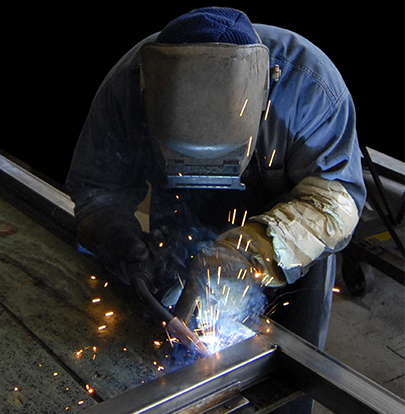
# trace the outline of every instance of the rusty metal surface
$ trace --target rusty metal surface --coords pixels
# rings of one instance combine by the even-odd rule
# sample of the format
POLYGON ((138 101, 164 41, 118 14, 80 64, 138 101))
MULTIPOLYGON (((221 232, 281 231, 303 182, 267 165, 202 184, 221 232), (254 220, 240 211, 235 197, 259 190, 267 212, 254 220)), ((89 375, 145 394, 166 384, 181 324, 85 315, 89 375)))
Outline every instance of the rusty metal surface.
POLYGON ((18 228, 10 223, 9 223, 5 221, 0 221, 0 237, 4 237, 9 236, 15 234, 18 230, 18 228))
POLYGON ((7 231, 7 237, 0 237, 0 340, 3 357, 0 362, 0 413, 24 412, 39 413, 63 412, 69 406, 69 413, 80 412, 92 405, 115 396, 165 374, 157 368, 164 365, 160 362, 159 350, 154 341, 164 342, 166 334, 163 328, 152 325, 134 301, 130 291, 120 292, 112 284, 106 285, 107 279, 95 262, 84 256, 23 214, 4 200, 0 199, 0 221, 8 224, 1 227, 7 231))

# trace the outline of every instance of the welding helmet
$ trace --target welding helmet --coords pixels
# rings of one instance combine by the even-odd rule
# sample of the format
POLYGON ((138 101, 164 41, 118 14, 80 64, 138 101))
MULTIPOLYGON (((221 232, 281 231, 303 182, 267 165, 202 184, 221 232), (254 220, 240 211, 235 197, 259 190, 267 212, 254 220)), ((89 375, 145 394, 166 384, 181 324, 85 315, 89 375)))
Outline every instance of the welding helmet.
POLYGON ((168 188, 217 188, 242 190, 246 187, 240 181, 241 175, 247 166, 255 148, 261 116, 267 102, 268 92, 269 51, 262 43, 244 44, 226 43, 222 42, 182 43, 145 43, 141 49, 141 87, 149 133, 160 165, 167 177, 168 188))

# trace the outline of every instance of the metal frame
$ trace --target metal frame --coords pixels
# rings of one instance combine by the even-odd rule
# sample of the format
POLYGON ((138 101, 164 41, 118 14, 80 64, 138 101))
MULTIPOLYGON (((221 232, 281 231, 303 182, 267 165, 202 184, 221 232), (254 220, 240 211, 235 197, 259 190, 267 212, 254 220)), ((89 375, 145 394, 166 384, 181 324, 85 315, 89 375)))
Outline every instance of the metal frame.
POLYGON ((305 393, 335 413, 348 414, 370 413, 389 414, 403 414, 405 407, 405 402, 392 393, 318 349, 273 321, 262 319, 254 328, 260 333, 254 337, 196 362, 158 379, 122 394, 87 410, 88 414, 135 414, 146 413, 150 414, 223 413, 233 412, 244 413, 269 413, 281 406, 280 401, 275 401, 272 395, 278 392, 270 378, 277 378, 281 384, 289 384, 291 391, 282 403, 286 403, 305 393), (259 383, 269 397, 269 405, 256 412, 243 395, 243 392, 259 383), (226 403, 235 400, 241 401, 239 407, 226 403))
MULTIPOLYGON (((281 403, 272 401, 258 411, 252 411, 248 400, 242 395, 245 390, 251 390, 258 386, 267 389, 267 384, 287 384, 292 389, 285 401, 305 393, 336 413, 360 413, 403 414, 405 407, 405 402, 387 390, 331 357, 279 325, 263 318, 254 329, 260 334, 243 342, 195 362, 179 370, 113 398, 87 410, 89 414, 115 413, 119 414, 142 413, 156 414, 183 413, 212 413, 243 412, 245 404, 251 412, 269 413, 281 403)), ((56 228, 71 240, 75 239, 75 224, 73 212, 73 204, 69 197, 0 155, 0 193, 9 195, 19 207, 56 228)), ((265 393, 272 394, 271 389, 265 393)))
POLYGON ((67 242, 72 245, 76 245, 76 222, 74 214, 74 204, 68 195, 57 189, 0 154, 0 195, 13 204, 19 209, 48 229, 67 242))
POLYGON ((88 414, 101 414, 114 412, 116 414, 143 413, 154 414, 184 413, 188 412, 200 402, 199 410, 191 412, 201 413, 236 395, 239 391, 245 389, 253 383, 268 376, 275 368, 275 353, 276 347, 260 336, 256 336, 249 340, 238 344, 205 358, 199 360, 178 370, 102 403, 87 410, 88 414), (214 401, 208 399, 213 393, 216 397, 214 401))
POLYGON ((301 390, 335 413, 382 413, 399 414, 405 411, 405 401, 361 374, 342 363, 276 323, 272 322, 266 327, 263 320, 256 328, 266 339, 279 346, 280 354, 279 365, 284 366, 282 376, 285 377, 301 390))

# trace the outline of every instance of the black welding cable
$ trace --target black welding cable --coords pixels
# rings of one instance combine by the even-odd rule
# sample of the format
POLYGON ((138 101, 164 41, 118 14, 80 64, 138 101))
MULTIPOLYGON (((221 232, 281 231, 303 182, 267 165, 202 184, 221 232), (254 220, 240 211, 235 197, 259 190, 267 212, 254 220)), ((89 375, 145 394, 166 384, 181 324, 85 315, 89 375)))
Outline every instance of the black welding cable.
POLYGON ((159 319, 159 321, 164 321, 168 323, 173 319, 174 315, 169 312, 152 294, 149 290, 146 284, 144 277, 141 275, 135 275, 133 278, 133 284, 136 289, 138 294, 140 297, 143 303, 149 307, 155 317, 159 319))
POLYGON ((153 295, 150 291, 147 285, 148 275, 142 272, 139 264, 131 265, 131 274, 132 284, 135 288, 142 301, 151 311, 154 317, 158 319, 158 322, 165 322, 169 330, 173 331, 183 344, 190 349, 198 352, 203 356, 209 355, 210 353, 207 347, 193 331, 191 331, 183 321, 169 312, 153 295))

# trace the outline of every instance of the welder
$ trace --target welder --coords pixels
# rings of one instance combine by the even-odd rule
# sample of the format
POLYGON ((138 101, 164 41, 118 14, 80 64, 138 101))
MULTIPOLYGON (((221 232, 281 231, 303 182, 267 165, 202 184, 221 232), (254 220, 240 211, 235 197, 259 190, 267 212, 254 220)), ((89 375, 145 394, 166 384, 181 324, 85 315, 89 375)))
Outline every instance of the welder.
MULTIPOLYGON (((252 24, 244 13, 235 9, 210 7, 194 10, 170 22, 161 32, 151 35, 132 48, 108 73, 95 97, 75 150, 67 182, 71 197, 75 201, 79 244, 95 254, 118 279, 130 285, 132 269, 141 269, 151 290, 165 291, 175 277, 196 271, 202 261, 209 268, 222 268, 225 277, 231 266, 258 270, 267 289, 274 289, 274 299, 288 297, 289 305, 272 316, 294 332, 321 348, 325 343, 336 269, 335 254, 347 245, 359 219, 365 199, 360 152, 357 140, 355 110, 351 96, 338 70, 324 53, 310 42, 296 33, 268 25, 252 24), (150 206, 150 234, 144 233, 134 214, 150 186, 152 190, 150 206)), ((307 403, 293 409, 295 413, 311 410, 307 403)))

